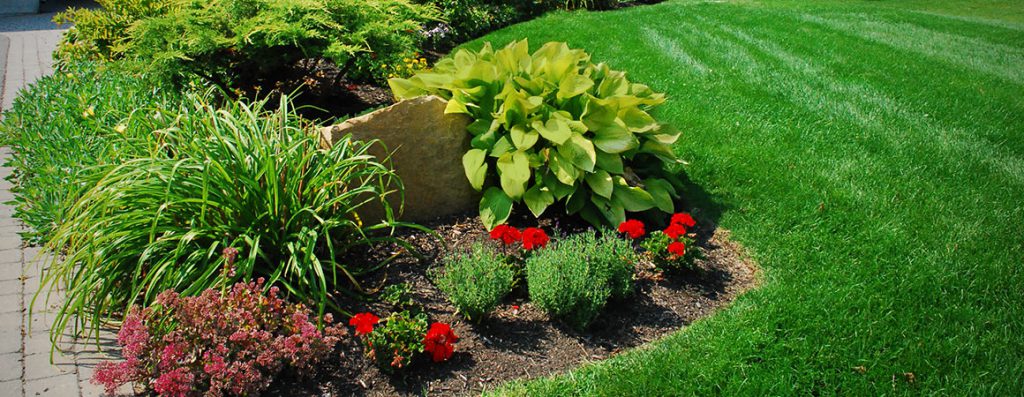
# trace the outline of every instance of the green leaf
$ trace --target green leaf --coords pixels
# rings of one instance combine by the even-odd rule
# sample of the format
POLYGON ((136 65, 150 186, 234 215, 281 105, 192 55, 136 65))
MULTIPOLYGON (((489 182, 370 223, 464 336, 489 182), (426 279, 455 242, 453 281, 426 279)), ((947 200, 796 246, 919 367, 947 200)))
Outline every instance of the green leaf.
POLYGON ((668 213, 674 213, 675 208, 672 198, 678 195, 677 194, 675 188, 666 180, 658 178, 650 178, 643 181, 647 191, 652 197, 656 207, 663 212, 668 213))
POLYGON ((504 136, 496 141, 491 150, 490 157, 500 157, 505 154, 511 152, 515 151, 515 148, 508 136, 504 136))
POLYGON ((619 225, 626 220, 625 210, 619 201, 615 200, 611 200, 596 196, 591 196, 591 201, 607 222, 611 225, 619 225))
POLYGON ((629 130, 640 133, 650 131, 658 127, 657 121, 646 112, 638 108, 633 107, 631 108, 627 108, 620 112, 619 116, 629 130))
POLYGON ((543 181, 545 185, 550 191, 556 199, 560 200, 575 192, 577 186, 562 184, 552 172, 546 172, 543 177, 543 181))
POLYGON ((387 81, 396 99, 401 100, 430 94, 422 85, 408 79, 394 78, 387 81))
POLYGON ((670 146, 652 140, 648 140, 641 145, 640 152, 652 154, 664 161, 669 162, 676 162, 678 161, 673 151, 670 146))
POLYGON ((448 101, 446 107, 444 111, 445 114, 471 114, 467 108, 465 103, 458 99, 454 98, 448 101))
POLYGON ((558 152, 578 168, 587 172, 593 172, 596 161, 596 152, 593 143, 582 135, 578 134, 573 134, 571 138, 563 144, 558 147, 558 152))
POLYGON ((613 189, 613 181, 611 175, 607 172, 603 170, 597 170, 593 173, 589 173, 584 176, 585 180, 596 195, 609 199, 612 197, 613 189))
POLYGON ((625 128, 616 123, 613 123, 595 131, 594 144, 600 149, 605 152, 614 154, 618 153, 622 153, 637 147, 640 144, 635 135, 625 128))
POLYGON ((510 136, 513 143, 518 150, 527 150, 534 146, 539 139, 540 135, 537 131, 527 131, 525 127, 517 125, 511 129, 510 136))
POLYGON ((601 169, 613 174, 620 174, 624 173, 624 167, 622 157, 618 154, 612 154, 604 152, 601 150, 596 150, 596 168, 601 169))
POLYGON ((480 191, 486 178, 488 167, 485 161, 486 159, 486 152, 479 149, 470 149, 463 157, 463 164, 465 173, 467 178, 475 190, 480 191))
POLYGON ((572 137, 572 132, 565 120, 553 118, 544 123, 540 121, 534 121, 531 126, 536 130, 546 139, 558 145, 563 144, 572 137))
POLYGON ((554 203, 555 199, 549 188, 546 187, 541 184, 535 184, 534 186, 527 190, 523 197, 523 199, 534 216, 539 218, 543 213, 547 207, 554 203))
POLYGON ((502 188, 507 195, 513 199, 519 199, 525 193, 526 185, 531 178, 532 174, 527 155, 523 152, 510 152, 499 157, 496 164, 498 169, 502 188))
POLYGON ((574 75, 562 79, 559 85, 559 90, 556 96, 558 100, 563 100, 581 95, 594 86, 594 82, 589 77, 581 75, 574 75))
POLYGON ((614 188, 612 202, 621 206, 626 210, 632 212, 644 211, 653 208, 655 205, 653 197, 649 193, 638 187, 629 186, 620 176, 614 188))
POLYGON ((506 195, 500 188, 494 187, 490 187, 485 193, 480 203, 479 210, 481 221, 488 230, 492 229, 496 226, 505 223, 510 214, 513 203, 513 200, 506 195))
POLYGON ((556 151, 551 151, 549 154, 549 158, 548 162, 549 168, 560 182, 566 185, 574 186, 576 181, 579 177, 579 171, 569 160, 564 158, 556 151))

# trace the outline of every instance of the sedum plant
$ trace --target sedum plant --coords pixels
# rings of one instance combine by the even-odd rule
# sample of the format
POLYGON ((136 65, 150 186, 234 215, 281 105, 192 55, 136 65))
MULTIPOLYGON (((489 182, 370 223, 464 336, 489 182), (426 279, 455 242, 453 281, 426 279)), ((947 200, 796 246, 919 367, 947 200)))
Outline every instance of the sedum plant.
POLYGON ((437 95, 449 100, 445 113, 465 113, 474 120, 469 127, 472 148, 462 157, 466 175, 473 188, 484 192, 480 205, 481 218, 488 229, 505 222, 515 203, 523 203, 538 217, 556 202, 563 202, 568 213, 580 215, 593 224, 616 225, 625 220, 626 212, 644 211, 653 208, 670 213, 678 193, 669 181, 660 177, 662 164, 677 161, 670 146, 680 135, 678 131, 654 119, 648 111, 665 101, 664 94, 656 93, 646 85, 630 82, 623 72, 613 70, 603 63, 594 64, 587 53, 558 42, 547 43, 531 55, 527 41, 523 40, 494 51, 488 42, 479 52, 462 50, 436 64, 434 68, 407 79, 396 78, 388 81, 397 99, 404 99, 424 95, 437 95))
POLYGON ((343 140, 328 150, 323 149, 309 126, 293 114, 287 99, 282 99, 277 111, 265 111, 263 103, 231 102, 221 109, 209 104, 205 96, 190 96, 178 111, 159 113, 161 118, 173 121, 168 129, 150 130, 153 142, 148 154, 82 178, 88 188, 69 210, 65 220, 54 232, 47 248, 66 255, 55 255, 43 275, 41 291, 63 290, 66 295, 51 329, 61 332, 74 319, 75 326, 90 324, 94 332, 103 319, 127 312, 132 305, 148 306, 161 291, 172 289, 187 296, 242 280, 264 277, 298 302, 314 305, 321 315, 339 288, 356 284, 355 275, 369 266, 338 261, 348 249, 390 239, 387 234, 396 224, 388 195, 401 184, 394 172, 367 152, 373 143, 343 140), (367 205, 381 206, 385 219, 379 223, 362 223, 355 212, 367 205))

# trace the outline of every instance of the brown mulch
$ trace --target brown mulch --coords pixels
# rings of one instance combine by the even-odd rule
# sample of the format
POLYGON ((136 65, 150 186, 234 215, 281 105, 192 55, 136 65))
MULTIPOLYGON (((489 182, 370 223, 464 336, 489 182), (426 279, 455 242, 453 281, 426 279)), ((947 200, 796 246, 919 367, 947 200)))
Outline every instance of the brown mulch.
MULTIPOLYGON (((697 230, 698 242, 706 258, 698 263, 700 270, 656 273, 650 265, 639 264, 636 293, 626 301, 610 301, 605 311, 586 332, 581 333, 548 319, 545 314, 528 302, 525 291, 515 291, 491 316, 480 324, 470 323, 460 316, 427 276, 428 269, 441 265, 439 258, 451 249, 463 249, 473 242, 488 238, 476 216, 460 216, 426 225, 437 232, 449 246, 424 233, 409 233, 404 237, 426 257, 422 261, 410 257, 395 261, 363 282, 364 287, 371 290, 395 283, 407 283, 415 301, 422 305, 432 321, 450 323, 459 338, 455 355, 447 363, 435 364, 422 354, 410 367, 395 374, 383 373, 363 356, 362 347, 355 338, 342 342, 340 358, 324 365, 317 378, 312 381, 285 380, 272 385, 270 395, 297 395, 340 396, 357 395, 380 396, 435 394, 446 395, 476 394, 510 380, 534 378, 572 369, 590 361, 601 360, 674 332, 728 304, 739 294, 753 287, 757 280, 757 268, 729 238, 728 231, 704 225, 697 230)), ((393 309, 387 303, 354 301, 342 304, 354 312, 370 311, 383 317, 393 309)), ((576 223, 546 220, 540 225, 549 231, 576 232, 586 227, 576 223)), ((531 226, 524 216, 521 222, 509 222, 518 226, 531 226)), ((402 252, 396 248, 391 254, 402 252)))

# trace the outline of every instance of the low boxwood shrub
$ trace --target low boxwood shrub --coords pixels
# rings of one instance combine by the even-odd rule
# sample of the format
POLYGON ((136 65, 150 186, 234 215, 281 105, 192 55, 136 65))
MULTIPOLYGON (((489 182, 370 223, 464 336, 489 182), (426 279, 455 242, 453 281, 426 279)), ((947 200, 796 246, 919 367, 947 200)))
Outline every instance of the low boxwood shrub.
POLYGON ((317 307, 321 314, 339 288, 356 285, 355 274, 369 264, 339 262, 338 258, 354 247, 391 239, 387 234, 396 224, 391 206, 390 193, 400 195, 401 184, 392 170, 367 152, 373 144, 343 139, 328 150, 322 149, 314 128, 293 114, 285 98, 274 112, 262 111, 264 103, 231 102, 221 109, 210 104, 205 96, 191 95, 179 111, 161 116, 174 122, 166 129, 152 132, 156 139, 149 155, 128 160, 102 173, 92 173, 84 180, 87 189, 52 235, 48 248, 66 255, 55 255, 41 281, 44 288, 64 290, 66 294, 52 330, 64 330, 73 317, 78 324, 96 325, 107 316, 126 312, 132 304, 149 305, 160 291, 172 289, 189 296, 239 280, 265 276, 270 284, 280 285, 291 298, 317 307), (355 212, 371 203, 383 210, 384 219, 378 223, 363 223, 355 212))
POLYGON ((474 121, 467 130, 472 135, 471 148, 462 159, 466 175, 473 188, 484 191, 480 206, 480 216, 488 229, 505 222, 515 203, 522 202, 538 217, 556 201, 563 202, 567 213, 577 214, 594 224, 616 225, 625 220, 626 213, 656 208, 669 214, 674 210, 675 187, 665 178, 664 163, 677 161, 670 145, 681 135, 675 129, 654 119, 648 111, 664 102, 665 97, 642 84, 629 82, 625 73, 591 62, 589 54, 557 42, 547 43, 531 55, 526 40, 512 43, 496 52, 488 43, 479 51, 461 50, 436 64, 434 68, 407 79, 399 78, 388 80, 395 96, 400 99, 432 94, 449 100, 446 113, 467 113, 474 121))
POLYGON ((634 281, 635 252, 630 243, 609 233, 598 235, 592 231, 571 236, 558 240, 545 249, 536 251, 526 260, 527 285, 530 299, 535 305, 553 317, 560 319, 576 329, 584 329, 600 314, 609 299, 622 299, 632 294, 634 281))
POLYGON ((173 291, 165 291, 158 296, 153 306, 143 309, 133 308, 126 317, 117 336, 123 360, 116 362, 105 361, 98 365, 92 381, 105 387, 108 394, 113 395, 120 386, 132 383, 160 396, 188 396, 257 395, 268 387, 275 376, 283 370, 290 369, 300 376, 311 377, 317 368, 317 364, 331 353, 337 343, 347 332, 343 326, 331 324, 330 313, 324 317, 324 328, 319 329, 309 309, 302 305, 290 304, 279 298, 277 287, 266 289, 261 278, 256 282, 236 284, 226 292, 210 289, 195 297, 183 297, 173 291))
POLYGON ((167 89, 148 76, 130 73, 123 63, 106 63, 84 62, 66 65, 61 72, 42 78, 21 92, 0 122, 0 140, 13 151, 7 165, 14 168, 15 215, 28 227, 22 236, 31 243, 45 242, 56 226, 64 221, 68 208, 85 190, 84 175, 147 153, 152 132, 161 121, 152 117, 162 109, 177 106, 182 96, 175 90, 167 89))
POLYGON ((448 298, 457 309, 470 320, 479 321, 492 311, 513 288, 515 283, 516 272, 508 262, 506 257, 489 245, 476 242, 468 252, 451 254, 444 262, 443 270, 438 268, 433 277, 437 286, 448 298))
POLYGON ((59 15, 59 19, 75 25, 65 36, 58 53, 64 60, 85 57, 104 59, 138 59, 146 69, 159 75, 176 79, 197 75, 226 89, 247 88, 253 83, 267 79, 274 81, 285 68, 307 58, 326 58, 341 66, 342 74, 357 79, 383 79, 388 74, 382 66, 397 64, 417 52, 422 39, 421 28, 427 21, 436 18, 436 8, 403 0, 234 0, 212 1, 178 0, 163 1, 141 0, 101 0, 102 9, 75 9, 59 15))

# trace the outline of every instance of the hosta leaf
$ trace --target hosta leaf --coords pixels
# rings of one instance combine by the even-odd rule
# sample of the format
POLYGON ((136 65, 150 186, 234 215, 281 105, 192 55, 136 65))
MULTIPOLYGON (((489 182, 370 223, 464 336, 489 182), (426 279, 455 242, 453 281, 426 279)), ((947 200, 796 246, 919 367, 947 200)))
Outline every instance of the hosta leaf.
POLYGON ((540 121, 535 121, 532 123, 532 127, 539 132, 541 136, 557 145, 563 144, 572 137, 572 132, 565 120, 553 118, 544 123, 540 121))
POLYGON ((498 158, 496 165, 499 171, 500 180, 502 188, 507 195, 513 199, 518 199, 525 193, 526 185, 530 180, 532 175, 527 156, 524 152, 507 153, 498 158))
POLYGON ((431 92, 427 90, 421 85, 409 79, 394 78, 387 81, 395 97, 400 100, 431 94, 431 92))
POLYGON ((644 185, 647 191, 652 197, 657 208, 663 212, 669 213, 673 213, 675 209, 674 207, 673 198, 677 196, 675 188, 666 180, 658 178, 651 178, 644 181, 644 185))
POLYGON ((599 100, 592 100, 588 103, 586 112, 583 118, 583 121, 589 130, 598 130, 614 123, 618 113, 612 108, 599 104, 599 100))
POLYGON ((569 214, 573 214, 577 213, 581 210, 586 206, 588 201, 589 195, 586 189, 578 189, 571 194, 568 198, 566 202, 566 212, 569 214))
POLYGON ((463 165, 466 176, 474 189, 478 191, 481 190, 487 174, 488 166, 485 161, 486 159, 486 152, 479 149, 470 149, 463 157, 463 165))
POLYGON ((596 161, 596 151, 592 142, 580 134, 573 134, 571 138, 563 144, 558 147, 558 152, 565 158, 578 168, 587 172, 593 172, 596 161))
POLYGON ((646 112, 635 107, 625 109, 620 112, 619 116, 629 130, 642 133, 652 130, 658 126, 657 121, 646 112))
POLYGON ((468 114, 470 113, 465 104, 460 99, 452 98, 447 104, 444 113, 447 114, 468 114))
POLYGON ((575 192, 576 188, 574 185, 566 185, 559 181, 552 172, 544 173, 543 180, 544 184, 550 191, 556 199, 560 200, 575 192))
POLYGON ((491 157, 501 157, 507 153, 515 151, 515 148, 508 136, 504 136, 496 141, 492 148, 490 153, 491 157))
POLYGON ((591 201, 607 222, 612 225, 618 225, 625 221, 626 217, 624 208, 620 202, 596 196, 591 196, 591 201))
POLYGON ((551 151, 548 164, 549 164, 549 168, 558 180, 565 185, 574 185, 579 176, 579 171, 569 160, 564 158, 556 151, 551 151))
POLYGON ((539 133, 533 130, 527 131, 525 127, 517 125, 512 128, 510 132, 510 135, 512 142, 518 150, 525 150, 534 146, 540 137, 539 133))
POLYGON ((667 162, 676 162, 678 161, 670 146, 652 140, 648 140, 641 145, 640 152, 652 154, 667 162))
POLYGON ((624 171, 624 167, 622 157, 618 154, 612 154, 604 152, 601 150, 597 150, 596 164, 596 168, 601 169, 613 174, 622 174, 624 171))
POLYGON ((624 152, 636 148, 639 144, 639 142, 634 134, 624 127, 616 123, 612 123, 601 129, 595 131, 594 144, 600 149, 605 152, 615 154, 624 152))
POLYGON ((680 137, 681 133, 673 127, 667 124, 663 124, 653 130, 648 134, 646 136, 653 140, 663 144, 670 145, 674 144, 678 139, 680 137))
POLYGON ((653 208, 655 205, 653 197, 646 191, 638 187, 628 186, 622 178, 617 178, 619 179, 614 188, 612 202, 622 206, 626 210, 632 212, 644 211, 653 208))
POLYGON ((612 197, 613 189, 613 183, 611 175, 607 172, 599 169, 593 173, 589 173, 584 176, 585 180, 595 194, 602 197, 609 199, 612 197))
POLYGON ((594 82, 589 77, 581 75, 573 75, 562 79, 559 85, 559 90, 556 96, 558 99, 562 100, 574 97, 582 94, 594 86, 594 82))
POLYGON ((481 220, 485 227, 489 230, 505 222, 509 217, 513 203, 513 200, 506 195, 500 188, 495 187, 491 187, 484 193, 479 206, 479 211, 481 220))
POLYGON ((555 199, 549 188, 540 184, 536 184, 526 191, 523 197, 523 199, 526 204, 535 217, 540 217, 546 209, 549 206, 554 203, 555 199))

